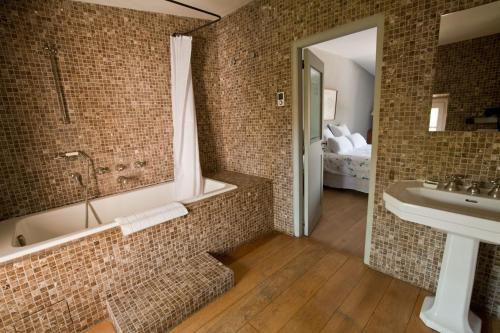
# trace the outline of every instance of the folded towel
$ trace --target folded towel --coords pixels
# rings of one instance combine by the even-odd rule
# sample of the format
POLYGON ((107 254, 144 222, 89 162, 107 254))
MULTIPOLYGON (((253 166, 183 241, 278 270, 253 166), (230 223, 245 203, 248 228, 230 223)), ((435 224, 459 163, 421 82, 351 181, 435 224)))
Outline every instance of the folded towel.
POLYGON ((143 212, 125 217, 118 217, 114 220, 120 225, 123 235, 127 236, 133 233, 167 221, 188 214, 188 212, 184 205, 178 202, 173 202, 164 206, 156 208, 143 212))

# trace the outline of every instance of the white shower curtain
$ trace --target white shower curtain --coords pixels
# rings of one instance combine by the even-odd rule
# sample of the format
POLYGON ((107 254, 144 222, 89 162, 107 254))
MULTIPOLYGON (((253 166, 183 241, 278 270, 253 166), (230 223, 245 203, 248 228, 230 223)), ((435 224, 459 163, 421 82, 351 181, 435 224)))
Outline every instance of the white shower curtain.
POLYGON ((199 156, 196 116, 191 69, 191 50, 192 38, 187 36, 170 37, 172 102, 173 124, 174 135, 173 140, 174 164, 175 192, 176 200, 181 200, 190 198, 202 194, 204 183, 201 171, 199 156))

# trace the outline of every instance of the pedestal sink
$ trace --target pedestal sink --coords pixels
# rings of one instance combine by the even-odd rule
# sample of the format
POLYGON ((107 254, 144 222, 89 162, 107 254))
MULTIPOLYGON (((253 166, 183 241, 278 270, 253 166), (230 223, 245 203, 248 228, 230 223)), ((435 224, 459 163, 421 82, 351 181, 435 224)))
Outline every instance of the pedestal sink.
POLYGON ((451 192, 423 187, 422 182, 414 181, 400 181, 388 187, 383 196, 386 208, 403 220, 428 226, 447 233, 445 248, 435 297, 427 297, 424 302, 419 316, 427 326, 440 332, 452 333, 479 333, 481 329, 481 321, 474 313, 469 310, 477 259, 479 241, 496 244, 500 244, 500 200, 481 195, 470 196, 464 192, 451 192))

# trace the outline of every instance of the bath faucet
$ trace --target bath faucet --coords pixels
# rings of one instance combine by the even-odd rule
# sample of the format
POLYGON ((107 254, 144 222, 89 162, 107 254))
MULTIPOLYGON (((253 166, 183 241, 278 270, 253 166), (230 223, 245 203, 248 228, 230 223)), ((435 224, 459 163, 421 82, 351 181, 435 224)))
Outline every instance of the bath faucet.
POLYGON ((117 178, 117 182, 122 185, 125 185, 132 181, 134 181, 138 180, 138 177, 134 176, 120 176, 117 178))

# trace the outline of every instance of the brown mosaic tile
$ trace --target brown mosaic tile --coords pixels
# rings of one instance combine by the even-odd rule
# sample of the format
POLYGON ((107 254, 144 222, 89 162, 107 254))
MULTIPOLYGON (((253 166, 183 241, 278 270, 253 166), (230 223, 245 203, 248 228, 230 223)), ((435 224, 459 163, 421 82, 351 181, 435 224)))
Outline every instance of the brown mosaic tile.
POLYGON ((149 279, 144 281, 130 289, 112 296, 108 301, 108 311, 115 327, 119 328, 119 331, 124 333, 128 332, 133 333, 166 332, 200 308, 227 291, 234 286, 234 273, 208 254, 202 253, 172 267, 165 267, 163 271, 149 279))
MULTIPOLYGON (((5 195, 0 196, 0 220, 44 210, 83 200, 83 192, 69 177, 70 172, 80 172, 91 185, 91 193, 95 196, 117 193, 133 188, 158 183, 173 178, 171 101, 170 103, 170 71, 169 38, 171 34, 198 26, 203 21, 159 14, 87 4, 68 0, 50 0, 20 1, 9 0, 0 2, 0 37, 2 41, 0 52, 0 173, 0 189, 5 195), (56 48, 63 88, 69 109, 70 125, 60 122, 60 108, 55 88, 49 55, 43 48, 47 43, 56 48), (92 157, 95 167, 109 167, 113 172, 101 175, 93 171, 90 180, 86 179, 86 164, 80 161, 54 160, 55 153, 82 150, 92 157), (137 182, 124 186, 117 183, 116 178, 121 175, 135 175, 139 177, 137 182), (144 168, 138 170, 133 164, 138 160, 148 162, 144 168), (115 170, 116 164, 125 164, 127 168, 121 172, 115 170)), ((193 79, 196 91, 197 111, 200 117, 200 135, 207 137, 199 146, 206 171, 214 171, 211 150, 214 146, 209 134, 211 125, 205 114, 216 105, 218 90, 212 90, 216 76, 212 62, 207 62, 213 55, 213 29, 205 29, 193 45, 193 79)))
MULTIPOLYGON (((176 266, 201 253, 223 253, 253 239, 272 231, 273 206, 271 181, 262 178, 222 171, 210 177, 237 185, 237 189, 187 205, 189 214, 123 238, 120 228, 114 228, 50 249, 0 265, 0 333, 11 328, 22 319, 38 313, 42 316, 49 316, 52 305, 64 300, 68 305, 74 329, 80 332, 107 317, 106 301, 121 292, 132 290, 143 282, 161 274, 168 268, 176 266)), ((207 298, 202 298, 196 303, 189 304, 188 309, 199 308, 207 298)), ((60 318, 65 313, 53 311, 60 318)), ((65 324, 59 319, 58 324, 65 324)))

